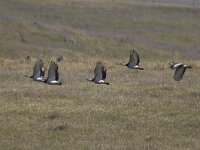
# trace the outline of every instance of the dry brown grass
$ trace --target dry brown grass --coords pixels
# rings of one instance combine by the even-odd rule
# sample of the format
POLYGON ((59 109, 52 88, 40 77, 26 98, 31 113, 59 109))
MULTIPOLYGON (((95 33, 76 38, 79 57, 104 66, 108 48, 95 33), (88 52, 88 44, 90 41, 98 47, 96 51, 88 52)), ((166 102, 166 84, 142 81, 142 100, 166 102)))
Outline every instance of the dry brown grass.
MULTIPOLYGON (((87 61, 72 63, 67 62, 60 64, 61 77, 64 84, 61 86, 50 86, 42 83, 38 83, 22 76, 26 74, 30 74, 32 65, 14 61, 6 60, 1 66, 1 83, 0 101, 1 119, 1 147, 13 149, 65 149, 66 147, 70 149, 127 149, 131 148, 140 149, 191 149, 199 149, 199 110, 198 108, 200 95, 199 92, 200 87, 197 83, 199 82, 199 72, 197 69, 187 70, 183 80, 179 83, 172 80, 173 71, 167 68, 163 69, 159 69, 150 63, 144 63, 143 65, 146 70, 140 71, 130 70, 121 66, 114 66, 109 68, 107 81, 112 84, 109 86, 95 85, 84 80, 93 75, 93 65, 95 61, 87 61)), ((106 65, 109 66, 115 62, 107 60, 106 65)))
POLYGON ((145 150, 154 149, 179 150, 200 149, 199 139, 200 123, 199 111, 200 99, 200 83, 199 45, 199 10, 185 7, 155 6, 144 6, 127 3, 117 3, 92 1, 88 2, 56 1, 29 2, 24 0, 9 1, 0 1, 0 15, 1 19, 0 26, 0 110, 0 149, 120 149, 138 149, 145 150), (42 57, 47 69, 51 60, 61 55, 65 56, 65 61, 59 64, 62 86, 52 86, 42 83, 35 82, 23 75, 32 75, 32 68, 37 57, 42 57), (85 80, 93 75, 94 64, 98 59, 102 61, 108 69, 107 81, 110 82, 110 86, 93 84, 85 80), (173 71, 168 68, 168 62, 174 60, 193 65, 193 69, 187 70, 182 81, 177 83, 173 79, 173 71), (117 64, 128 61, 129 51, 135 47, 141 56, 141 66, 146 69, 143 71, 131 70, 117 64), (33 59, 27 62, 24 58, 29 54, 33 59))

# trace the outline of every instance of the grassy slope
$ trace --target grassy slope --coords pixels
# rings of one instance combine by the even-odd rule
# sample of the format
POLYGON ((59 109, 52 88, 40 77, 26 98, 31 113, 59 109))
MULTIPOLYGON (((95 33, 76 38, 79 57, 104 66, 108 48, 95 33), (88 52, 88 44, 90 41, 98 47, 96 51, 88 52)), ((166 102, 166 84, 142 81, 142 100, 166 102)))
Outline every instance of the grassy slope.
POLYGON ((200 28, 199 30, 200 16, 199 9, 193 9, 185 7, 153 6, 144 6, 125 3, 95 2, 80 2, 59 0, 56 3, 52 0, 28 2, 24 0, 0 1, 0 47, 1 51, 0 68, 0 147, 6 149, 67 149, 113 149, 179 149, 183 150, 190 149, 199 149, 200 132, 199 101, 200 97, 199 74, 200 62, 196 59, 200 58, 199 50, 200 28), (48 68, 49 61, 59 55, 63 55, 66 59, 64 63, 60 64, 61 80, 65 82, 63 86, 50 86, 34 82, 22 76, 31 73, 35 58, 40 57, 44 58, 45 64, 48 68), (101 58, 108 68, 108 80, 112 86, 101 86, 86 82, 86 78, 92 76, 94 64, 101 58), (183 60, 193 65, 194 69, 187 71, 182 81, 178 83, 172 80, 173 71, 167 69, 166 63, 172 60, 183 60), (135 47, 141 55, 141 64, 146 71, 133 71, 114 64, 127 61, 129 50, 135 47), (25 55, 31 55, 34 59, 30 62, 24 61, 25 55))

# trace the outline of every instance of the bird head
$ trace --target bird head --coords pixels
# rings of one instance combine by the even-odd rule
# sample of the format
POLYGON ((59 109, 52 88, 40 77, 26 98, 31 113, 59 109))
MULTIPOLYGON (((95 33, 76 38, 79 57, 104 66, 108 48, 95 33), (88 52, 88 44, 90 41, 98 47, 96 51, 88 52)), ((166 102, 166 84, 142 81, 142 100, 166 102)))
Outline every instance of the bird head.
POLYGON ((174 62, 171 62, 167 64, 171 65, 174 65, 176 63, 174 62))

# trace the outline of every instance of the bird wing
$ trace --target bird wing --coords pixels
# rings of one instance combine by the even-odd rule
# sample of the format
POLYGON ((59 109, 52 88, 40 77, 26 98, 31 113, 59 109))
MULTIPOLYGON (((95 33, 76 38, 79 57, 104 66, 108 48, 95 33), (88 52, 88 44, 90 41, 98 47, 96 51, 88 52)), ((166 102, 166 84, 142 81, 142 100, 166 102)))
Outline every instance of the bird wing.
POLYGON ((138 53, 134 50, 133 49, 130 53, 130 57, 128 65, 130 67, 136 67, 134 66, 139 65, 140 59, 138 53))
POLYGON ((186 70, 187 69, 183 66, 185 65, 181 65, 177 67, 174 75, 174 79, 177 81, 180 81, 182 78, 186 70))
POLYGON ((97 62, 96 65, 95 69, 94 70, 94 82, 97 82, 103 79, 103 75, 102 70, 103 70, 103 66, 101 62, 97 62))
POLYGON ((50 66, 48 72, 47 82, 54 81, 58 79, 59 79, 58 70, 58 66, 55 62, 51 61, 50 66))
POLYGON ((36 79, 42 76, 44 76, 44 72, 43 67, 44 64, 42 60, 40 59, 38 59, 35 63, 33 70, 33 78, 36 79))

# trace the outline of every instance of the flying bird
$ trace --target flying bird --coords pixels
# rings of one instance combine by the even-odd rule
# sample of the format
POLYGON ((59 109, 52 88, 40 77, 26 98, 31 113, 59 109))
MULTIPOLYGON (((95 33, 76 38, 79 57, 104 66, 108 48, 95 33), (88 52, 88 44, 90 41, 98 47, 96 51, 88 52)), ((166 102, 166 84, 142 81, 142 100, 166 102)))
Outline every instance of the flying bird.
POLYGON ((121 65, 126 66, 131 69, 135 69, 144 70, 144 68, 139 67, 140 59, 140 58, 137 52, 133 49, 133 50, 130 51, 130 55, 129 62, 127 64, 123 64, 121 65))
POLYGON ((171 66, 168 66, 172 69, 175 69, 180 66, 183 65, 183 66, 188 68, 192 68, 192 67, 182 63, 181 63, 172 62, 168 64, 171 66))
POLYGON ((182 79, 185 72, 187 68, 191 68, 191 66, 186 66, 183 64, 182 64, 177 67, 176 68, 174 75, 174 80, 176 81, 180 81, 182 79))
POLYGON ((28 75, 24 76, 27 77, 31 78, 35 81, 42 82, 44 81, 43 78, 45 74, 44 64, 42 60, 40 59, 38 59, 35 63, 33 70, 33 75, 31 76, 26 76, 28 75))
POLYGON ((94 71, 94 78, 90 79, 86 79, 89 81, 91 81, 97 84, 105 84, 109 85, 109 83, 104 81, 106 79, 107 71, 107 70, 103 64, 99 61, 98 63, 97 61, 94 71))
POLYGON ((48 76, 46 80, 45 79, 45 83, 53 85, 60 85, 63 83, 58 81, 59 79, 58 64, 53 61, 51 61, 50 66, 48 72, 48 76))

